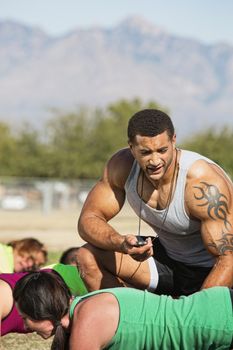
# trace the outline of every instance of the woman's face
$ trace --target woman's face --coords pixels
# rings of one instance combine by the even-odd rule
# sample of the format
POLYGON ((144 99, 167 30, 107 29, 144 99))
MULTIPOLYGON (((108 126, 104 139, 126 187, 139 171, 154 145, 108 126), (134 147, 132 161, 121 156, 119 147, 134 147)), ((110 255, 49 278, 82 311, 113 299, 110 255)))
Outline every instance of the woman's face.
POLYGON ((26 329, 30 330, 35 332, 42 337, 42 338, 47 339, 52 335, 53 335, 54 326, 52 322, 49 320, 45 320, 39 321, 33 320, 26 315, 21 313, 20 312, 22 319, 23 317, 24 324, 26 329))
POLYGON ((37 269, 42 265, 44 264, 45 260, 44 256, 42 252, 39 252, 33 256, 32 256, 28 253, 19 254, 17 250, 15 250, 14 253, 14 272, 28 271, 32 270, 37 269))

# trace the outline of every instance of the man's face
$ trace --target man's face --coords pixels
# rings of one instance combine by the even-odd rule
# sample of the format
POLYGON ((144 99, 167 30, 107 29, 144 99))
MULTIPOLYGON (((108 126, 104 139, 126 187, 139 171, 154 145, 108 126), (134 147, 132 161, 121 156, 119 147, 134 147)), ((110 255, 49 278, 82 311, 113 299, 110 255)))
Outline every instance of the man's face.
POLYGON ((137 135, 133 143, 129 143, 132 153, 135 158, 146 175, 148 179, 153 181, 157 181, 161 179, 166 174, 167 170, 171 164, 173 157, 175 146, 175 141, 176 139, 175 134, 171 140, 166 131, 154 137, 149 137, 137 135))

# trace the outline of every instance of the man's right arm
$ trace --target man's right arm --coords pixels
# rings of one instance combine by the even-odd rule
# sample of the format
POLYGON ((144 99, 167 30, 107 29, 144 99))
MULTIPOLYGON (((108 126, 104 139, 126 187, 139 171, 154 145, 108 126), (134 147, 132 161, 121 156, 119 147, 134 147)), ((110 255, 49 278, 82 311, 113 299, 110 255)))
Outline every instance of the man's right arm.
POLYGON ((108 222, 111 219, 119 213, 125 201, 125 193, 124 186, 132 166, 133 162, 133 158, 129 149, 123 149, 114 155, 107 164, 104 170, 103 176, 90 192, 85 202, 79 218, 78 227, 80 236, 86 241, 100 248, 107 250, 122 251, 122 245, 124 241, 124 237, 113 228, 108 222))

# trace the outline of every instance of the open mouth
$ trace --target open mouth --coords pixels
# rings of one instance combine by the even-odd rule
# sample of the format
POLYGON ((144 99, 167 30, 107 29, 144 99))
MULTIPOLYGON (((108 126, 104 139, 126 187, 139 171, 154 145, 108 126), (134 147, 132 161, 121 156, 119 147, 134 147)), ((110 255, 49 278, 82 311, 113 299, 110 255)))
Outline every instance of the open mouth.
POLYGON ((162 165, 156 167, 154 166, 148 166, 147 168, 147 172, 151 175, 155 175, 160 173, 163 167, 162 165))
POLYGON ((42 333, 44 332, 39 331, 35 332, 44 339, 48 339, 49 337, 49 335, 47 334, 42 333))

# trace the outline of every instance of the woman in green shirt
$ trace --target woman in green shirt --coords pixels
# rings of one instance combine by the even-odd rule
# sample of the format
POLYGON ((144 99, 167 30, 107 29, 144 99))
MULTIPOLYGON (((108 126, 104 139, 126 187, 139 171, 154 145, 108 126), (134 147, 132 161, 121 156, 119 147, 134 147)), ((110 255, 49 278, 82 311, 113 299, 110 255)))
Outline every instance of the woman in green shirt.
POLYGON ((69 337, 69 350, 82 350, 86 349, 97 350, 103 349, 138 350, 186 350, 195 349, 199 350, 230 349, 233 335, 233 321, 231 291, 226 287, 215 287, 203 290, 187 297, 183 296, 178 299, 173 299, 167 295, 160 296, 144 291, 128 288, 115 288, 96 291, 72 300, 71 294, 66 286, 56 275, 52 275, 45 272, 35 272, 24 277, 17 283, 13 293, 18 309, 25 321, 26 326, 35 331, 46 339, 55 333, 52 349, 64 349, 69 337))

